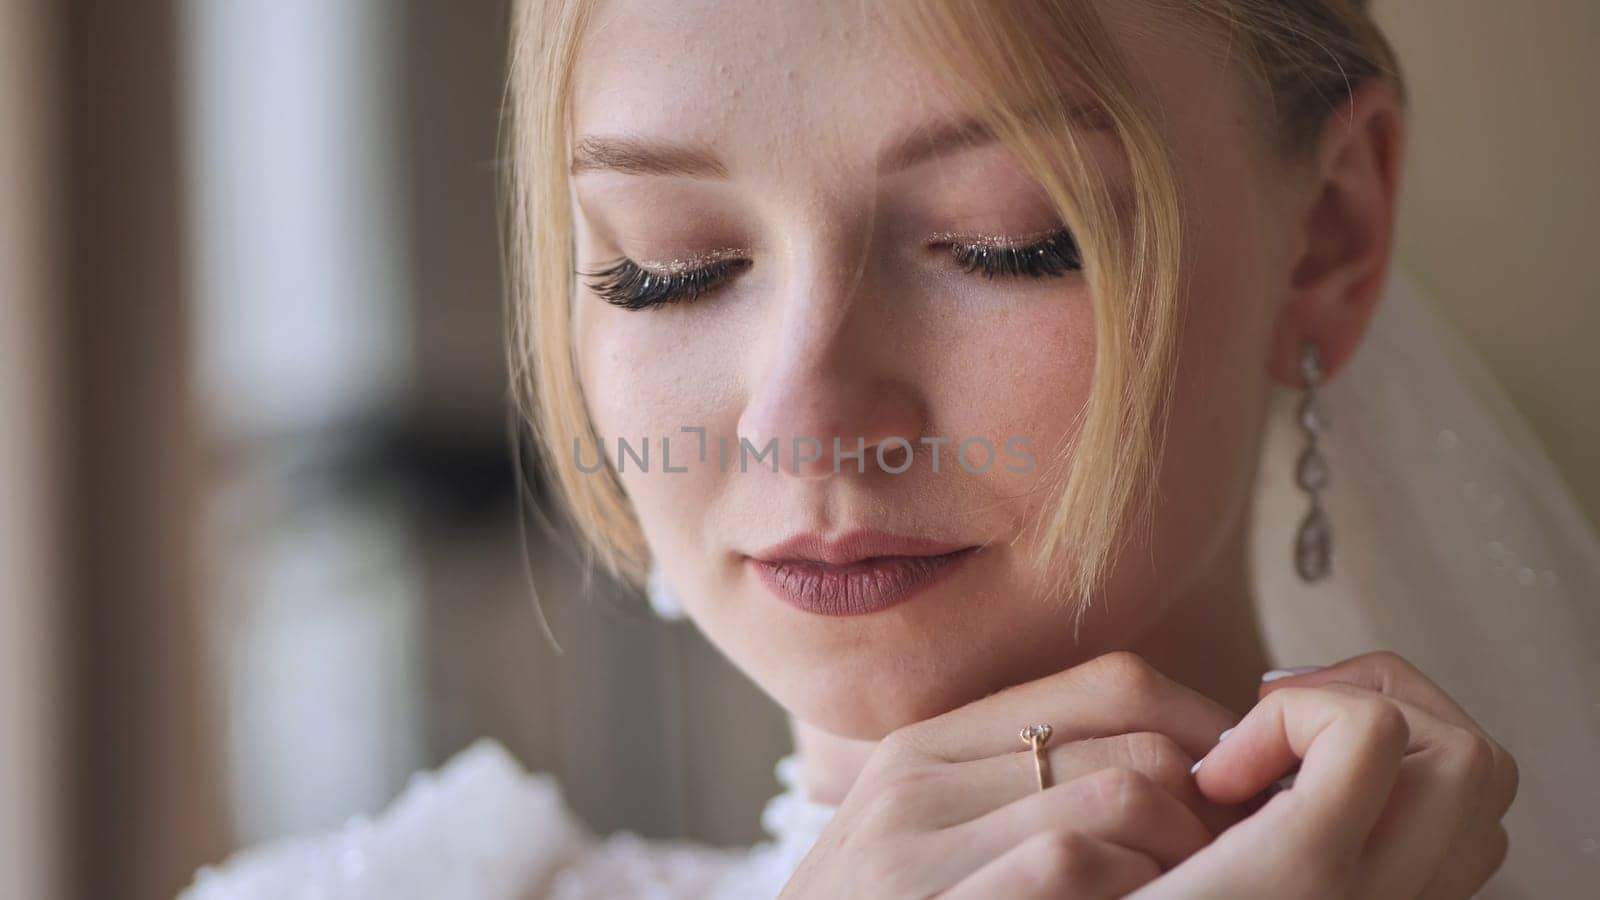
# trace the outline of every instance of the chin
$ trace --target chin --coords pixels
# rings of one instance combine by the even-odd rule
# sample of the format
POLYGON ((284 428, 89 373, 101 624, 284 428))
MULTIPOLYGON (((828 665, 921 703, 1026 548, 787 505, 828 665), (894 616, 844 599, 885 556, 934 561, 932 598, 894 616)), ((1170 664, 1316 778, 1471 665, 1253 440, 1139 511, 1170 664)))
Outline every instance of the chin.
POLYGON ((964 675, 947 660, 919 660, 919 664, 906 665, 904 655, 879 650, 866 660, 832 660, 803 672, 780 677, 768 692, 788 713, 816 728, 840 737, 858 740, 879 740, 898 728, 931 718, 975 700, 989 691, 973 687, 980 681, 964 675))
POLYGON ((728 592, 739 600, 729 606, 742 614, 699 619, 724 639, 729 658, 791 716, 832 735, 857 740, 878 740, 899 728, 943 714, 1003 688, 1044 675, 1071 663, 1072 645, 1056 635, 1066 627, 1041 604, 1017 601, 1028 593, 1003 587, 1014 583, 1003 574, 975 570, 893 608, 873 615, 837 618, 798 613, 776 600, 765 587, 744 585, 728 592))
POLYGON ((853 699, 841 702, 837 695, 825 695, 818 691, 814 696, 795 698, 793 703, 781 703, 790 714, 814 727, 839 737, 865 741, 877 741, 901 727, 929 718, 947 710, 937 704, 903 703, 882 703, 880 698, 872 698, 866 702, 858 702, 853 699))

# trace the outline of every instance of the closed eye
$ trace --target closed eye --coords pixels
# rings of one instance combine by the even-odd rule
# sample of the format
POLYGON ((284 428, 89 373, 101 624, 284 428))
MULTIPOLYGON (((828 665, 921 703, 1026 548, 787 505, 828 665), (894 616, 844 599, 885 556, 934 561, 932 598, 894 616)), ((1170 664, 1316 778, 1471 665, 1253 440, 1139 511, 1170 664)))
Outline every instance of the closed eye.
POLYGON ((989 279, 1000 277, 1021 277, 1036 278, 1059 277, 1084 269, 1081 252, 1070 230, 1062 228, 1035 242, 1018 244, 1002 240, 974 242, 963 242, 952 239, 941 241, 939 245, 947 248, 963 271, 972 274, 980 274, 989 279))
POLYGON ((605 302, 628 310, 643 310, 675 303, 689 302, 708 294, 751 265, 749 260, 734 258, 717 261, 701 267, 666 273, 647 269, 624 257, 597 271, 577 274, 594 280, 587 285, 605 302))
MULTIPOLYGON (((691 302, 709 294, 751 266, 750 259, 728 258, 699 267, 670 272, 650 270, 624 256, 596 271, 577 273, 591 280, 587 286, 605 302, 627 310, 655 309, 670 304, 691 302)), ((947 250, 961 270, 990 279, 1022 277, 1037 279, 1061 277, 1083 269, 1082 253, 1069 229, 1059 229, 1036 241, 1022 244, 999 240, 970 241, 947 238, 934 244, 947 250)))

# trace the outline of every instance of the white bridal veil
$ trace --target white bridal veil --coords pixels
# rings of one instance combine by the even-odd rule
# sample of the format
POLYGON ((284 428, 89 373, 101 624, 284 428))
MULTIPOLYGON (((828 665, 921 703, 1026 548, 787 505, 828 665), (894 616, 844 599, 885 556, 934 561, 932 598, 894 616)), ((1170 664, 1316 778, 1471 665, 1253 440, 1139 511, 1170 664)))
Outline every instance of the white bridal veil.
POLYGON ((1253 551, 1259 607, 1270 650, 1278 664, 1323 664, 1376 649, 1392 649, 1409 659, 1459 701, 1519 761, 1520 791, 1506 822, 1512 840, 1508 863, 1483 896, 1600 897, 1600 539, 1542 448, 1483 365, 1438 316, 1416 282, 1397 271, 1367 337, 1349 367, 1317 394, 1326 429, 1319 440, 1333 477, 1322 498, 1333 528, 1332 575, 1317 584, 1303 585, 1294 573, 1290 547, 1307 500, 1292 480, 1301 438, 1292 416, 1297 394, 1286 389, 1276 396, 1259 470, 1253 551))

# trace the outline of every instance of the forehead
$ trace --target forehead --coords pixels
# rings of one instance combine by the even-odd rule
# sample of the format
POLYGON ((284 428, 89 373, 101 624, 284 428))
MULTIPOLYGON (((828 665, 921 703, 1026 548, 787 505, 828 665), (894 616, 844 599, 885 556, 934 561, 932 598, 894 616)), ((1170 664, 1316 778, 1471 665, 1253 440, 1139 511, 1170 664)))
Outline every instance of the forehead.
POLYGON ((582 39, 574 75, 572 124, 576 135, 643 134, 715 147, 733 169, 759 168, 801 153, 810 161, 823 156, 838 164, 871 157, 875 136, 895 132, 931 116, 956 113, 922 61, 900 49, 874 3, 866 0, 799 0, 780 2, 749 0, 599 0, 582 39))
MULTIPOLYGON (((736 180, 841 190, 868 171, 896 139, 930 123, 962 121, 973 115, 948 93, 935 62, 906 49, 884 12, 891 4, 882 0, 597 0, 578 50, 573 82, 572 131, 574 137, 637 137, 709 148, 736 180)), ((1270 152, 1265 106, 1245 86, 1243 63, 1225 36, 1198 27, 1193 18, 1137 0, 1094 4, 1127 67, 1136 99, 1150 114, 1179 161, 1179 179, 1198 174, 1185 169, 1199 166, 1211 178, 1220 156, 1239 156, 1256 165, 1270 152)), ((1090 136, 1090 150, 1117 165, 1115 143, 1104 133, 1090 136)), ((1074 103, 1090 110, 1100 98, 1079 94, 1074 103)))

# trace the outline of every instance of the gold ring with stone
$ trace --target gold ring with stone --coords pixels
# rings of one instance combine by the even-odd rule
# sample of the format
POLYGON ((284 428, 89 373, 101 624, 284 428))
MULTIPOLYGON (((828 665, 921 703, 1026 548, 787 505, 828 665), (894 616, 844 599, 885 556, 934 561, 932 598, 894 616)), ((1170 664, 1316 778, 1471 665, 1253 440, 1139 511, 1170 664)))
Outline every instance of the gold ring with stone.
POLYGON ((1052 727, 1047 724, 1036 724, 1024 727, 1019 734, 1020 738, 1033 752, 1039 790, 1044 790, 1050 786, 1051 782, 1048 758, 1044 749, 1052 734, 1052 727))

